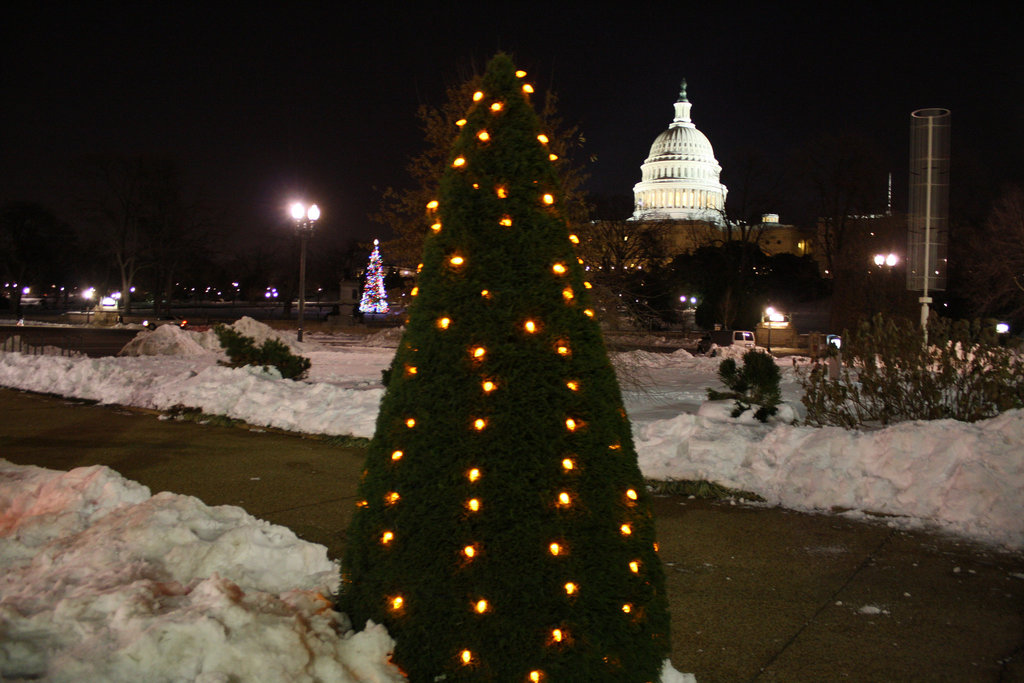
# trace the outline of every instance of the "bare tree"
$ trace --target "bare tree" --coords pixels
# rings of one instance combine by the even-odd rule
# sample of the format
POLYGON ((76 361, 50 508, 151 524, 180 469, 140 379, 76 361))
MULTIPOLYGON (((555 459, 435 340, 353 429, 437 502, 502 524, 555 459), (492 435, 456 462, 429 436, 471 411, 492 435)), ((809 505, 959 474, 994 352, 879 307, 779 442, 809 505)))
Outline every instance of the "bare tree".
POLYGON ((995 203, 987 220, 976 237, 969 242, 965 271, 966 294, 980 312, 992 315, 1006 315, 1019 325, 1024 323, 1024 186, 1010 186, 995 203))

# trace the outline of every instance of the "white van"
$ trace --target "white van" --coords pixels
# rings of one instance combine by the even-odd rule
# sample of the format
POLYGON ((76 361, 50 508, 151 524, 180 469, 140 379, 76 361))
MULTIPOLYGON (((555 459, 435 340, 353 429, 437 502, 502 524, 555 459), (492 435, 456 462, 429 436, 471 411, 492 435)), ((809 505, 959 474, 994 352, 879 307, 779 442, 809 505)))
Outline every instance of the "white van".
POLYGON ((722 347, 733 346, 743 348, 753 349, 756 345, 753 331, 741 330, 714 330, 705 334, 698 344, 697 350, 701 353, 705 353, 710 349, 712 344, 722 347))

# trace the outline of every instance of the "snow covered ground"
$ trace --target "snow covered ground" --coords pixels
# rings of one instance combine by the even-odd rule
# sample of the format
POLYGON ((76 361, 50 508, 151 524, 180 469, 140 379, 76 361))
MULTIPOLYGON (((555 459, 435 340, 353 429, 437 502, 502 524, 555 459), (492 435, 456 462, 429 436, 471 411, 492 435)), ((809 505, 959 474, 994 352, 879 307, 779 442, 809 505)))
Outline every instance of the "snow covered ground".
MULTIPOLYGON (((0 671, 7 680, 38 675, 49 661, 49 680, 136 680, 144 661, 148 680, 228 681, 221 672, 280 671, 279 680, 401 680, 385 663, 390 639, 380 626, 354 633, 320 596, 336 586, 337 572, 319 547, 304 543, 288 530, 255 520, 236 507, 208 508, 196 499, 164 493, 150 497, 148 490, 102 467, 63 473, 0 464, 0 631, 0 671)), ((773 423, 761 424, 748 417, 730 418, 731 403, 706 402, 706 387, 719 387, 716 374, 720 359, 636 351, 615 356, 643 473, 655 479, 706 480, 760 494, 767 502, 792 508, 892 515, 891 524, 930 526, 1018 550, 1024 543, 1024 410, 974 424, 947 421, 903 423, 871 432, 792 426, 802 411, 792 361, 781 361, 785 406, 773 423)), ((309 433, 371 436, 381 394, 380 373, 390 362, 398 335, 390 330, 351 346, 329 348, 312 342, 302 343, 245 318, 235 327, 252 337, 279 336, 313 361, 307 381, 284 381, 272 371, 220 367, 221 352, 212 333, 185 332, 172 325, 141 333, 119 357, 94 359, 0 353, 0 385, 158 410, 182 405, 263 425, 309 433)), ((685 680, 676 671, 667 669, 662 683, 685 680)))

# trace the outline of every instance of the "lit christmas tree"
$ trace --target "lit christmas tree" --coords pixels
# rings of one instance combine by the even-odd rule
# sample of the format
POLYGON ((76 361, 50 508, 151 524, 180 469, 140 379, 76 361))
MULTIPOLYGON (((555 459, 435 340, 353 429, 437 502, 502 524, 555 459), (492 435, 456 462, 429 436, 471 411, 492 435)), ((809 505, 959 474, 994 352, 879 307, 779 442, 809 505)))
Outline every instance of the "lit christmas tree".
POLYGON ((363 292, 359 306, 359 310, 364 313, 387 313, 389 309, 384 282, 384 276, 378 240, 374 239, 374 247, 369 259, 363 292))
POLYGON ((474 94, 442 180, 439 200, 427 205, 430 231, 407 328, 393 362, 369 452, 343 564, 342 608, 360 625, 368 619, 385 624, 397 642, 393 660, 414 681, 657 681, 669 649, 667 604, 649 504, 616 379, 589 301, 589 288, 560 209, 561 194, 548 141, 529 102, 531 88, 504 55, 490 61, 480 92, 474 94))

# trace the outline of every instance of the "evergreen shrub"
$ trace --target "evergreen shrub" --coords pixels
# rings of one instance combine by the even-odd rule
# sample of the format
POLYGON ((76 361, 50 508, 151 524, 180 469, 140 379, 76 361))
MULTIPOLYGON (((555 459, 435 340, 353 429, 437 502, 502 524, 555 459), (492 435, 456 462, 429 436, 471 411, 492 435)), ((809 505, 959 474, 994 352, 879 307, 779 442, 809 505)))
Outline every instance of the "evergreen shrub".
POLYGON ((667 605, 648 492, 641 474, 619 388, 591 304, 584 273, 562 212, 564 195, 538 119, 509 58, 499 54, 489 64, 452 149, 436 206, 425 211, 422 267, 405 332, 390 368, 343 558, 340 606, 361 627, 368 619, 385 624, 396 643, 392 659, 413 682, 453 681, 656 682, 669 649, 667 605))
POLYGON ((293 354, 287 345, 276 339, 267 339, 258 348, 254 338, 243 335, 232 328, 224 325, 216 325, 214 330, 229 359, 228 366, 239 367, 247 365, 271 366, 277 368, 283 378, 296 380, 304 378, 312 363, 308 358, 293 354))
POLYGON ((799 375, 809 424, 841 426, 847 428, 882 425, 909 420, 953 419, 970 422, 992 417, 1009 409, 1024 407, 1024 358, 1010 349, 1000 345, 993 324, 979 321, 952 321, 935 316, 929 320, 927 340, 919 325, 907 319, 888 319, 879 315, 850 332, 844 332, 842 347, 837 359, 832 360, 834 377, 830 375, 828 364, 817 364, 799 375))
POLYGON ((710 400, 734 399, 736 404, 731 416, 738 417, 754 405, 758 406, 753 417, 764 423, 769 416, 776 414, 781 400, 780 382, 781 375, 773 357, 767 353, 754 350, 744 354, 742 358, 743 365, 740 369, 733 358, 727 358, 720 363, 718 373, 719 379, 730 389, 726 393, 709 388, 707 392, 710 400))

